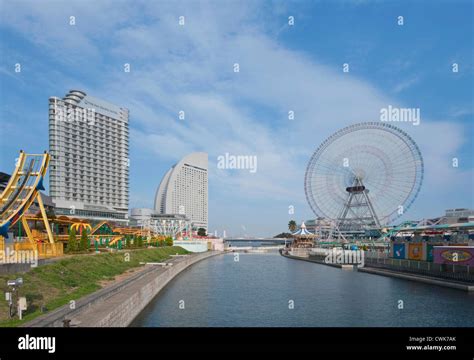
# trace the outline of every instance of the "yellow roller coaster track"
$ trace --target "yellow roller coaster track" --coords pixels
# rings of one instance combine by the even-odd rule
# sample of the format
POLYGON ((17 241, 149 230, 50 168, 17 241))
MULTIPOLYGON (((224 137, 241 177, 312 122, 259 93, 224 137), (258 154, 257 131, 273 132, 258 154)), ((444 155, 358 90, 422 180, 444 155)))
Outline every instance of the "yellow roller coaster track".
POLYGON ((17 160, 15 169, 5 189, 0 195, 0 236, 8 237, 8 229, 20 220, 23 224, 29 240, 33 242, 34 240, 27 222, 24 216, 35 200, 38 202, 41 214, 47 233, 49 242, 54 243, 52 232, 48 220, 41 197, 40 191, 44 190, 43 181, 49 165, 50 157, 48 153, 38 154, 27 154, 21 151, 17 160))

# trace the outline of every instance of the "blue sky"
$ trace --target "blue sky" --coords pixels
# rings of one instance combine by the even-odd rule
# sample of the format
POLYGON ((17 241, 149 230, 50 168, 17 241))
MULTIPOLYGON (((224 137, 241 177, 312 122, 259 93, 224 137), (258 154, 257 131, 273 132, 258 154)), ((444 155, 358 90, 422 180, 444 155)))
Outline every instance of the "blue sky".
POLYGON ((419 145, 425 161, 425 180, 417 200, 405 216, 411 218, 433 217, 452 207, 474 207, 473 180, 473 3, 469 1, 297 1, 293 2, 269 1, 162 2, 152 1, 4 1, 0 2, 0 116, 0 171, 11 172, 19 150, 41 152, 48 148, 48 97, 63 96, 70 89, 78 89, 130 109, 131 147, 130 207, 152 207, 155 190, 167 168, 191 151, 207 151, 210 159, 209 200, 210 230, 227 230, 228 234, 272 235, 284 230, 289 219, 301 220, 314 217, 305 199, 303 184, 306 165, 312 153, 322 141, 340 128, 356 122, 377 121, 380 108, 389 105, 421 109, 421 125, 399 124, 419 145), (217 170, 217 156, 226 153, 258 156, 258 171, 254 174, 244 171, 217 170), (131 63, 131 73, 123 72, 123 63, 131 63), (342 73, 342 63, 350 64, 350 73, 342 73), (177 120, 180 109, 187 113, 184 121, 177 120), (288 121, 288 110, 295 110, 295 120, 288 121), (459 158, 459 168, 452 168, 452 157, 459 158), (178 26, 178 16, 185 16, 185 26, 178 26), (240 73, 233 73, 233 63, 240 63, 240 73), (452 63, 459 63, 459 73, 452 73, 452 63), (69 25, 69 16, 76 16, 76 26, 69 25), (404 26, 397 25, 397 16, 404 16, 404 26), (295 26, 288 26, 288 16, 294 16, 295 26), (21 74, 14 71, 16 62, 22 65, 21 74), (288 215, 289 205, 295 206, 295 215, 288 215))

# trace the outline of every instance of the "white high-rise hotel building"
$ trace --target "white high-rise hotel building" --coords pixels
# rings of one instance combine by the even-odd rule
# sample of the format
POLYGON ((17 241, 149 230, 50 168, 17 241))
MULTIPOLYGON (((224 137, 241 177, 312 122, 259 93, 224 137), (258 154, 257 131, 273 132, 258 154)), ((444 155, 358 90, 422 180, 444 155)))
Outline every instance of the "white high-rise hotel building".
POLYGON ((49 136, 51 160, 49 169, 50 187, 50 194, 56 207, 56 214, 99 220, 111 220, 124 223, 128 223, 129 185, 129 114, 128 110, 91 96, 79 90, 72 90, 63 99, 54 96, 49 99, 49 136))
POLYGON ((194 228, 208 228, 208 157, 207 153, 197 152, 188 155, 172 167, 164 176, 157 190, 155 198, 155 211, 160 214, 176 214, 185 215, 192 223, 194 228))

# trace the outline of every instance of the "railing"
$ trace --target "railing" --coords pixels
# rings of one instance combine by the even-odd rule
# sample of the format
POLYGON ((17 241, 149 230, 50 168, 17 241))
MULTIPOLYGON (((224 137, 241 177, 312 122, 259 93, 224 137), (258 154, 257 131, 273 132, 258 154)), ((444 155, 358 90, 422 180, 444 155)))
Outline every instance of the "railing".
POLYGON ((458 281, 474 282, 474 269, 467 265, 447 264, 436 264, 431 262, 402 259, 368 257, 366 257, 365 262, 367 266, 380 268, 417 274, 428 276, 436 277, 458 281))
POLYGON ((389 253, 387 252, 368 251, 364 251, 366 252, 364 254, 365 258, 375 259, 385 259, 389 257, 389 253))
POLYGON ((309 250, 309 255, 314 256, 323 256, 325 257, 327 255, 328 251, 331 251, 331 249, 317 248, 313 248, 309 250))

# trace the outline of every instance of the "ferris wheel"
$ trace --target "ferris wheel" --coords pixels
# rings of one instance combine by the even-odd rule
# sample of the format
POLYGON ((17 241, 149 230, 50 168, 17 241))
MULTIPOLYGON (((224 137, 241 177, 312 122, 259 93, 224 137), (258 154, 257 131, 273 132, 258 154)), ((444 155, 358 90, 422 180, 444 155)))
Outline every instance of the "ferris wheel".
POLYGON ((324 217, 332 221, 342 230, 352 230, 372 228, 379 228, 392 222, 397 218, 403 215, 412 204, 419 193, 423 179, 424 170, 422 156, 417 145, 407 133, 392 125, 384 123, 368 122, 349 126, 338 131, 323 142, 312 156, 306 170, 305 179, 305 191, 308 202, 316 216, 324 217))

